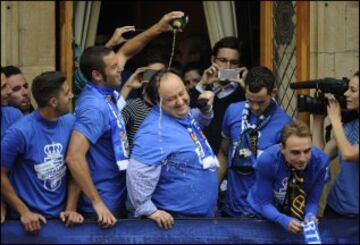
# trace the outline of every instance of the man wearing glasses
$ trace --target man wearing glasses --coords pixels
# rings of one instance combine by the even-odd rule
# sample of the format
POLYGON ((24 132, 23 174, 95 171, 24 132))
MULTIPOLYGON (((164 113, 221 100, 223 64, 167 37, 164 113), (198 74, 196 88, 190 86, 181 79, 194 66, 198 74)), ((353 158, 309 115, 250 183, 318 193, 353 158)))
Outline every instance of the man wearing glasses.
POLYGON ((209 68, 205 70, 200 81, 194 89, 190 90, 191 102, 191 107, 196 106, 198 95, 205 90, 211 90, 215 95, 213 104, 214 118, 209 126, 208 126, 203 130, 215 154, 218 152, 220 146, 221 136, 221 125, 226 108, 232 103, 245 100, 244 93, 244 80, 247 73, 247 67, 241 67, 240 59, 241 55, 242 43, 235 37, 225 37, 218 41, 213 48, 211 60, 212 64, 209 68))

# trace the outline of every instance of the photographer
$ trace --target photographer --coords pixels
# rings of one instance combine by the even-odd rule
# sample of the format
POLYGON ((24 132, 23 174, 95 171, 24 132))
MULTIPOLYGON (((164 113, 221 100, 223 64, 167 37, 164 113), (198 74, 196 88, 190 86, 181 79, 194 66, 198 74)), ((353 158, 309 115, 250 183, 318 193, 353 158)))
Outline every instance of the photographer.
POLYGON ((204 129, 204 133, 208 140, 210 145, 215 153, 217 154, 219 150, 221 142, 221 127, 226 108, 232 103, 240 102, 245 100, 244 81, 248 71, 246 67, 242 66, 242 61, 241 63, 243 52, 242 43, 237 37, 229 36, 219 40, 213 47, 211 61, 212 65, 204 71, 200 82, 193 88, 189 92, 191 100, 190 101, 190 106, 195 108, 199 94, 207 90, 212 91, 215 95, 213 104, 214 118, 209 125, 204 129), (234 77, 231 75, 237 75, 234 77))
MULTIPOLYGON (((359 212, 359 133, 359 118, 342 125, 341 110, 338 100, 329 100, 327 111, 333 130, 334 137, 324 145, 323 128, 325 115, 313 114, 313 128, 314 144, 325 150, 332 160, 339 152, 340 171, 330 192, 324 214, 326 216, 358 216, 359 212)), ((348 89, 344 94, 346 98, 346 105, 347 109, 359 112, 359 72, 356 72, 350 82, 348 89)))

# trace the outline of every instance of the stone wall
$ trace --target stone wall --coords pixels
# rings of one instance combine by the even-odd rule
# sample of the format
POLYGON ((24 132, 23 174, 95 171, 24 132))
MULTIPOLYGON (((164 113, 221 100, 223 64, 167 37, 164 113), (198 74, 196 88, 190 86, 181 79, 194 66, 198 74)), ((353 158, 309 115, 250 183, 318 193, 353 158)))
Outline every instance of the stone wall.
POLYGON ((333 77, 337 78, 346 77, 351 77, 353 73, 359 69, 359 2, 355 1, 311 1, 310 6, 310 52, 311 56, 310 63, 310 78, 314 78, 333 77))
POLYGON ((21 70, 30 84, 34 77, 44 71, 55 70, 55 49, 56 45, 55 38, 55 1, 1 1, 1 66, 12 65, 18 66, 21 70))
MULTIPOLYGON (((317 2, 313 1, 310 4, 310 79, 322 78, 327 77, 332 77, 340 79, 344 77, 350 78, 359 68, 359 2, 351 1, 321 1, 317 2)), ((339 171, 339 164, 336 158, 331 163, 331 182, 325 186, 319 207, 319 214, 322 215, 326 204, 326 200, 329 192, 339 171)), ((325 126, 330 124, 328 118, 325 122, 325 126)))

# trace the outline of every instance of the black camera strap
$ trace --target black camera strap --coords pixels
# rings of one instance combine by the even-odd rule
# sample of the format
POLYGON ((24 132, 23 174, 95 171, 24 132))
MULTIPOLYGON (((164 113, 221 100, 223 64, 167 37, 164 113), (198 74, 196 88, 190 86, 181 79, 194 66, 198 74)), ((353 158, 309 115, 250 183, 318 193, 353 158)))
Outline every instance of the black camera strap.
MULTIPOLYGON (((240 140, 242 138, 241 134, 245 134, 247 135, 247 139, 250 144, 249 145, 251 151, 256 155, 257 154, 257 150, 259 131, 263 128, 265 127, 270 120, 273 114, 275 113, 277 106, 276 102, 273 99, 270 104, 261 117, 259 118, 263 117, 257 123, 254 129, 253 128, 249 128, 240 133, 240 140), (249 130, 251 132, 246 132, 249 130)), ((248 108, 249 112, 246 119, 249 123, 251 112, 248 108)))
POLYGON ((255 126, 250 125, 249 121, 251 113, 248 104, 245 105, 243 113, 242 120, 246 120, 246 122, 242 122, 242 128, 240 133, 240 137, 239 144, 234 146, 230 168, 236 171, 241 174, 250 174, 253 170, 253 164, 256 159, 257 155, 258 145, 259 131, 266 126, 275 112, 277 108, 276 101, 272 100, 269 106, 266 110, 263 115, 260 116, 260 119, 255 126))

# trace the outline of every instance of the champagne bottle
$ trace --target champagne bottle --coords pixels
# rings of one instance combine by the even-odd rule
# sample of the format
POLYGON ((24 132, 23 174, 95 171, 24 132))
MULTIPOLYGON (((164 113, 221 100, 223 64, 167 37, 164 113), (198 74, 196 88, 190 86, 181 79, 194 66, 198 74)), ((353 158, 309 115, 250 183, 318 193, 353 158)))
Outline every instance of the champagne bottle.
POLYGON ((189 19, 187 15, 186 17, 185 15, 181 18, 180 18, 173 20, 171 25, 172 25, 173 28, 178 29, 184 29, 184 28, 188 22, 189 19))

